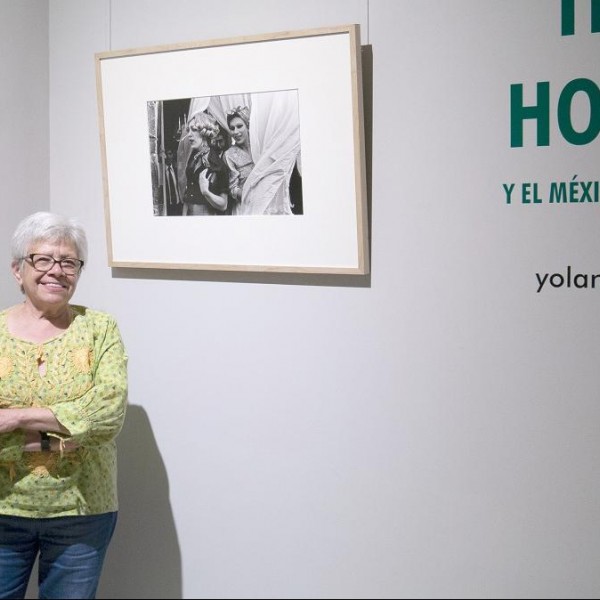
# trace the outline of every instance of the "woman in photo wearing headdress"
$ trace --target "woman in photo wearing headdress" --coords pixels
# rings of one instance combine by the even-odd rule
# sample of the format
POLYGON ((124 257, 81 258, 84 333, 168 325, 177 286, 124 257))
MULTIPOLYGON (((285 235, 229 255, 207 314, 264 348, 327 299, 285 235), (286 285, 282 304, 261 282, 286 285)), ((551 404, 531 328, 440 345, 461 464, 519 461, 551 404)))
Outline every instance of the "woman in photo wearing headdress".
POLYGON ((229 170, 229 196, 232 202, 232 213, 236 215, 242 196, 242 192, 244 184, 248 176, 254 167, 250 146, 249 126, 250 114, 248 107, 239 106, 227 112, 226 116, 227 122, 232 140, 232 145, 224 152, 224 158, 229 170))

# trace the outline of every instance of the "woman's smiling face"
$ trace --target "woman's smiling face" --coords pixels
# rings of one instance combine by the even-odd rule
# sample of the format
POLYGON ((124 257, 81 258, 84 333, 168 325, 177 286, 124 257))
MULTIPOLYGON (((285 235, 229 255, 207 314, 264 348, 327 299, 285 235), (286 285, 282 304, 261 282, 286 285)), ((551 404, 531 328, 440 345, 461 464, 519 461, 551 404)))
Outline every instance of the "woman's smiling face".
POLYGON ((248 129, 245 123, 241 118, 236 116, 230 119, 229 124, 230 132, 237 145, 243 145, 247 143, 248 139, 248 129))
MULTIPOLYGON (((64 273, 60 264, 56 262, 48 272, 36 271, 30 259, 26 258, 22 262, 20 267, 18 263, 13 265, 13 273, 17 281, 21 286, 26 297, 37 307, 51 307, 56 308, 62 305, 66 306, 74 293, 78 282, 79 273, 70 275, 64 273)), ((40 254, 49 256, 57 260, 68 258, 79 259, 77 250, 72 243, 64 241, 53 242, 47 241, 40 241, 29 248, 28 257, 32 254, 40 254)))

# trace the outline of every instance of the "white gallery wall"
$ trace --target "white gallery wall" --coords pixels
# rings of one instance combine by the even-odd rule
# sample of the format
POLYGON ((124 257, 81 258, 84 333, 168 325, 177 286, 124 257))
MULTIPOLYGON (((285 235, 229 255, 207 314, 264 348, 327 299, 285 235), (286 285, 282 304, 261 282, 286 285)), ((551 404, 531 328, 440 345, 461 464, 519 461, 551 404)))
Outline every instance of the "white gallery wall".
POLYGON ((49 39, 47 3, 34 0, 23 0, 16 2, 0 0, 0 116, 0 176, 2 180, 2 191, 0 227, 0 263, 3 267, 0 283, 0 305, 6 306, 20 299, 20 292, 8 277, 10 258, 9 240, 18 221, 31 212, 48 209, 49 199, 49 81, 48 58, 49 39))
MULTIPOLYGON (((49 0, 49 123, 49 161, 36 157, 43 175, 36 191, 45 194, 44 174, 49 168, 49 209, 81 217, 90 236, 90 259, 75 299, 117 316, 130 357, 130 411, 120 442, 120 519, 98 597, 109 598, 596 598, 600 593, 599 362, 598 259, 600 120, 600 32, 595 30, 599 2, 574 0, 573 35, 560 35, 569 3, 556 0, 334 0, 231 2, 131 0, 49 0), (360 23, 363 47, 372 265, 369 277, 213 273, 108 267, 94 65, 95 52, 344 24, 360 23), (510 96, 522 88, 522 108, 538 106, 547 81, 548 111, 521 120, 510 96), (537 144, 546 117, 549 144, 537 144)), ((3 200, 6 214, 21 196, 15 187, 3 200)), ((336 131, 326 131, 322 140, 336 153, 336 131)), ((0 142, 3 156, 14 152, 13 136, 0 142)), ((45 18, 44 3, 29 3, 39 19, 45 18)), ((3 57, 0 65, 19 66, 20 56, 3 57)), ((24 138, 17 147, 23 157, 34 144, 24 138)))

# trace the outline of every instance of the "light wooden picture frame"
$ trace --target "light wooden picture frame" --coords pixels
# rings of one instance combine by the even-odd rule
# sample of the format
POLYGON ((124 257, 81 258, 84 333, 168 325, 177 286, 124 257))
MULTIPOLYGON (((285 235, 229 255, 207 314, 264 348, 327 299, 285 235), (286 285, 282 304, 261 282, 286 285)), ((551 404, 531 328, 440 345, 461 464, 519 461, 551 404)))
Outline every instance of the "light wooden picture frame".
POLYGON ((95 57, 108 255, 110 267, 301 273, 368 274, 369 264, 360 35, 359 24, 336 27, 98 53, 95 57), (212 155, 219 164, 218 175, 209 170, 212 155), (206 182, 199 182, 206 167, 206 182), (216 135, 224 144, 217 148, 216 135))

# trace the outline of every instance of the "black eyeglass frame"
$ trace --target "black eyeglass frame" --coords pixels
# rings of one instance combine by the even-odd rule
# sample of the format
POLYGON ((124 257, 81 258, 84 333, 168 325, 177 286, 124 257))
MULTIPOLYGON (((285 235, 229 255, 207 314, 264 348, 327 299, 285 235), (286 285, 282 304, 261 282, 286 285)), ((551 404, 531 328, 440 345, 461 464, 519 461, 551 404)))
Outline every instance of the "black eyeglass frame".
POLYGON ((33 253, 23 257, 23 260, 28 260, 36 271, 46 273, 52 270, 55 264, 59 264, 62 271, 65 275, 78 275, 81 271, 85 263, 83 260, 76 258, 63 258, 58 260, 49 255, 38 253, 33 253), (36 261, 35 257, 43 257, 52 261, 52 264, 46 269, 41 269, 36 266, 36 261), (71 270, 65 270, 64 261, 75 263, 76 267, 73 272, 68 272, 71 270))

